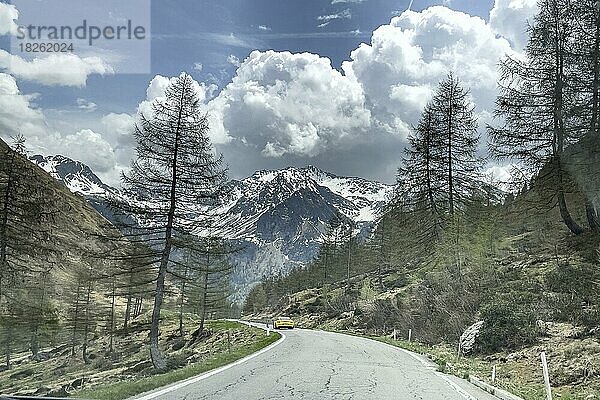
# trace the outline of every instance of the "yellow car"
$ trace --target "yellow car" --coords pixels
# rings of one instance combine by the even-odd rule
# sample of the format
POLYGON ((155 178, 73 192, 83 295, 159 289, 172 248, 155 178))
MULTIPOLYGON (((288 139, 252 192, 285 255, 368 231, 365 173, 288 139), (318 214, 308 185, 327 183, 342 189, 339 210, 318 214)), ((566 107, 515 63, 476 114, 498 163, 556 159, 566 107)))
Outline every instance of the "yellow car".
POLYGON ((292 329, 296 326, 295 325, 292 319, 288 317, 279 317, 274 320, 273 321, 273 327, 274 329, 278 329, 285 328, 292 329))

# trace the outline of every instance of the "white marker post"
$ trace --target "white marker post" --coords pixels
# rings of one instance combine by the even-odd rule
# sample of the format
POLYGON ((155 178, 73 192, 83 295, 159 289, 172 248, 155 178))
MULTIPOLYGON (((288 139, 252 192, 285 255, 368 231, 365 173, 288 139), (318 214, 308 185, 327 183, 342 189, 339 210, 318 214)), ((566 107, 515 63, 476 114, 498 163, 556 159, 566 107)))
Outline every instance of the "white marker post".
POLYGON ((412 329, 409 329, 408 334, 408 342, 411 342, 412 336, 412 329))
POLYGON ((393 330, 393 334, 392 337, 393 335, 393 340, 396 341, 397 339, 397 333, 396 329, 393 330))
POLYGON ((269 336, 270 334, 270 329, 267 325, 266 334, 266 336, 269 336))
POLYGON ((545 352, 542 352, 540 356, 541 356, 541 360, 543 372, 545 389, 546 393, 546 399, 548 400, 552 400, 551 386, 550 383, 548 368, 546 356, 545 352))
POLYGON ((496 382, 496 370, 497 366, 498 365, 494 364, 492 370, 492 375, 491 380, 493 384, 496 382))

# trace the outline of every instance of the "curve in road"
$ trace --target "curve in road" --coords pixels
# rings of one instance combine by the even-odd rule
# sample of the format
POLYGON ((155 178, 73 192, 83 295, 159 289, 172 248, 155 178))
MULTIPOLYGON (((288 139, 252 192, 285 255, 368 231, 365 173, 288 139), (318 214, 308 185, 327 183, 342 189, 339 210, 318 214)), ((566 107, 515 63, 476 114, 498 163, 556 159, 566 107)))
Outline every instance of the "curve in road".
POLYGON ((461 379, 437 372, 435 366, 419 356, 387 344, 363 338, 328 332, 297 329, 285 333, 279 341, 255 354, 232 364, 188 380, 134 398, 138 400, 288 400, 292 399, 371 400, 419 399, 428 400, 492 400, 496 398, 461 379))

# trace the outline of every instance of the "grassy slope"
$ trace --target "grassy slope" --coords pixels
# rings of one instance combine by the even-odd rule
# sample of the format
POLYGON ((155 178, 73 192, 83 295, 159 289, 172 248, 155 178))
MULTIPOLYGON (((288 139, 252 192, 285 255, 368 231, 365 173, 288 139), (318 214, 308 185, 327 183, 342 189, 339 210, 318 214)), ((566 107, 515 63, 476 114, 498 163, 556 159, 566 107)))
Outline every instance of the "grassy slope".
MULTIPOLYGON (((394 340, 388 337, 370 337, 373 339, 425 355, 437 364, 440 371, 465 378, 472 374, 491 384, 491 373, 493 365, 497 365, 497 376, 495 386, 500 387, 527 400, 539 400, 545 398, 542 377, 541 366, 539 362, 539 348, 535 347, 523 349, 521 351, 509 354, 497 354, 492 357, 465 357, 457 358, 456 349, 444 344, 433 346, 402 340, 394 340)), ((567 386, 553 387, 553 393, 557 398, 570 400, 597 399, 600 394, 600 382, 597 380, 591 381, 575 387, 567 386)), ((556 353, 569 353, 571 345, 564 344, 555 348, 556 353)), ((600 351, 600 344, 596 350, 596 352, 600 351)), ((553 365, 551 357, 549 363, 553 365)))
MULTIPOLYGON (((67 188, 39 167, 31 164, 28 160, 22 159, 19 162, 30 167, 33 174, 30 178, 32 186, 39 186, 44 188, 46 197, 52 201, 58 210, 53 222, 53 233, 58 251, 63 252, 77 248, 84 250, 101 250, 105 245, 94 235, 110 234, 114 235, 116 231, 107 222, 94 208, 87 203, 83 197, 73 193, 67 188)), ((64 271, 78 266, 67 259, 61 267, 64 271)), ((8 146, 0 138, 0 155, 8 151, 8 146)), ((0 175, 6 174, 0 163, 0 175)))
MULTIPOLYGON (((496 236, 496 251, 493 257, 473 262, 470 268, 477 273, 476 266, 487 266, 488 276, 483 268, 478 274, 492 283, 482 291, 484 301, 510 291, 530 293, 535 299, 537 317, 547 323, 547 333, 539 338, 534 344, 518 350, 456 360, 454 341, 433 346, 398 341, 393 344, 430 355, 445 371, 462 377, 470 373, 489 380, 493 364, 497 364, 498 385, 529 400, 544 398, 539 353, 544 350, 548 357, 552 385, 557 397, 568 399, 600 399, 600 330, 596 327, 596 334, 580 326, 569 325, 566 321, 579 321, 560 300, 556 300, 556 292, 548 286, 548 279, 564 268, 593 270, 597 267, 600 238, 591 234, 575 237, 567 232, 556 209, 548 210, 533 191, 509 207, 499 208, 501 229, 496 236)), ((300 282, 305 289, 292 293, 269 305, 254 317, 265 318, 279 314, 291 315, 303 326, 363 335, 387 342, 393 327, 408 331, 409 326, 413 328, 413 338, 430 343, 441 343, 444 339, 425 331, 432 326, 415 329, 415 314, 421 316, 420 323, 426 318, 430 299, 419 295, 419 289, 431 289, 431 280, 423 286, 423 278, 429 272, 440 272, 407 265, 411 268, 406 275, 402 268, 384 270, 384 290, 379 290, 375 273, 368 274, 352 285, 352 291, 347 296, 344 281, 323 285, 314 279, 300 282)), ((574 291, 597 290, 591 301, 597 307, 598 280, 575 281, 574 291)), ((580 198, 574 195, 569 197, 569 204, 575 212, 583 209, 580 198)), ((438 318, 432 322, 439 331, 447 329, 450 321, 438 318)), ((463 329, 480 317, 476 309, 471 318, 461 322, 459 329, 463 329)), ((580 314, 584 309, 576 304, 572 310, 580 314)), ((476 228, 470 239, 478 239, 476 228)), ((579 221, 586 221, 582 215, 576 215, 579 221)), ((448 314, 452 315, 452 306, 447 306, 448 314)), ((268 294, 271 287, 263 285, 268 294)), ((402 247, 391 250, 403 252, 402 247)), ((448 280, 448 291, 453 291, 448 280)))
MULTIPOLYGON (((107 338, 103 336, 95 337, 90 344, 90 363, 83 363, 79 350, 75 357, 71 357, 68 349, 62 348, 48 360, 36 362, 25 359, 9 371, 0 373, 0 387, 3 394, 72 395, 81 398, 112 400, 122 399, 200 374, 227 364, 253 353, 279 339, 280 335, 276 333, 266 336, 264 331, 235 322, 223 321, 212 321, 208 323, 209 336, 194 342, 189 332, 182 338, 177 335, 177 320, 167 313, 167 318, 163 321, 161 345, 167 354, 171 371, 157 375, 148 360, 147 345, 148 339, 145 320, 136 321, 131 330, 119 333, 115 339, 115 352, 111 354, 107 351, 107 338)), ((186 327, 195 327, 197 322, 193 316, 186 316, 186 327)))
POLYGON ((281 336, 277 333, 272 333, 267 337, 262 330, 251 328, 236 322, 220 321, 210 322, 210 328, 221 333, 229 331, 244 330, 252 331, 254 339, 244 344, 236 344, 229 350, 221 349, 221 351, 202 361, 166 373, 149 376, 133 381, 126 381, 102 386, 94 389, 78 391, 77 396, 83 398, 107 400, 120 400, 189 378, 234 362, 254 353, 278 340, 281 336))

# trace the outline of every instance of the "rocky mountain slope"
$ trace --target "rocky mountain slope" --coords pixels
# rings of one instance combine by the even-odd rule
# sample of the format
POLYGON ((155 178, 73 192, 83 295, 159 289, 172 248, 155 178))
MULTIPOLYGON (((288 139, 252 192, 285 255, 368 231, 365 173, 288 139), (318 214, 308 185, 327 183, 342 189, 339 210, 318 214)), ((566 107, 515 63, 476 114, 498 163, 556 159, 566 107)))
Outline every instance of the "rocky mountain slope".
MULTIPOLYGON (((50 227, 53 237, 49 245, 40 249, 31 249, 28 254, 31 259, 32 265, 43 265, 50 260, 57 258, 49 256, 48 251, 60 255, 60 262, 51 269, 52 278, 64 283, 73 272, 85 267, 83 260, 84 256, 101 252, 108 248, 106 243, 99 239, 100 236, 119 234, 98 212, 85 201, 60 184, 42 169, 28 164, 27 159, 19 157, 16 162, 23 168, 27 168, 27 179, 25 183, 28 187, 43 188, 43 194, 47 202, 48 212, 52 212, 50 227)), ((4 157, 12 151, 6 143, 0 139, 0 156, 4 157)), ((0 178, 7 174, 6 165, 0 162, 0 178)), ((77 180, 77 186, 84 182, 77 180)), ((62 290, 61 284, 58 290, 62 290)), ((93 181, 88 181, 92 185, 93 181)))
MULTIPOLYGON (((337 214, 341 214, 346 224, 353 226, 356 235, 368 236, 374 223, 392 190, 392 186, 355 177, 340 177, 311 166, 301 168, 293 167, 272 171, 259 171, 242 180, 233 180, 228 183, 227 196, 217 208, 210 211, 219 216, 215 232, 231 240, 243 250, 234 257, 236 267, 234 278, 238 298, 243 298, 251 286, 266 276, 284 274, 310 260, 315 256, 329 220, 337 214)), ((35 156, 30 159, 73 192, 82 196, 109 220, 112 216, 105 202, 107 196, 123 196, 118 190, 103 183, 86 165, 62 156, 35 156)))

